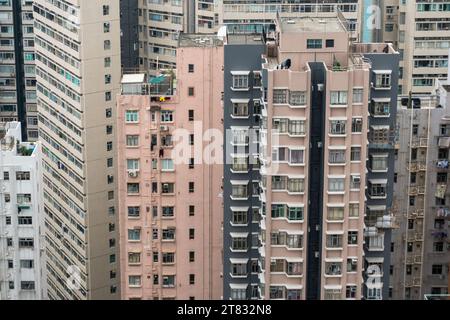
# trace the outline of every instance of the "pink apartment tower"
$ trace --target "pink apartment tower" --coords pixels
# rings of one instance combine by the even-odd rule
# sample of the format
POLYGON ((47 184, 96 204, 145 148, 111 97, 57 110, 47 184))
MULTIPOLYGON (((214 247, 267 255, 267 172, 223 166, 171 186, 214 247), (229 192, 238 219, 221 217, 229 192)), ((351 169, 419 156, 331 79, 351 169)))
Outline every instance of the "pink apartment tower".
POLYGON ((149 79, 143 74, 124 74, 122 82, 122 92, 117 101, 118 114, 117 127, 119 215, 120 231, 121 299, 221 299, 223 283, 222 244, 223 205, 222 188, 223 165, 214 158, 222 160, 222 142, 211 137, 223 137, 223 105, 221 91, 216 88, 223 88, 223 43, 217 36, 181 34, 179 42, 176 70, 161 70, 159 76, 149 79), (207 152, 215 144, 217 152, 207 152), (178 146, 184 146, 181 152, 178 146))

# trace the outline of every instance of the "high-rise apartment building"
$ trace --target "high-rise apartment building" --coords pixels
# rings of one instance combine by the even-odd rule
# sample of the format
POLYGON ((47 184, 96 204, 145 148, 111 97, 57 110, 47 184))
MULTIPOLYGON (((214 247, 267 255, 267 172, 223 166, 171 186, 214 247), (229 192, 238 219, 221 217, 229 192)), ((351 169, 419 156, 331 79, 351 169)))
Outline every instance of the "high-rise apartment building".
POLYGON ((124 74, 122 82, 122 93, 117 100, 118 170, 118 209, 120 234, 122 299, 222 299, 222 225, 223 219, 222 178, 223 172, 221 143, 223 128, 222 120, 223 114, 221 91, 223 87, 223 42, 217 36, 180 34, 177 52, 177 70, 164 72, 149 82, 144 74, 124 74))
POLYGON ((5 0, 0 3, 0 25, 1 23, 0 35, 0 122, 19 121, 22 123, 22 141, 28 140, 33 141, 37 140, 38 135, 37 124, 36 91, 35 69, 34 62, 35 58, 34 47, 33 18, 32 5, 33 1, 29 0, 5 0))
POLYGON ((450 137, 450 90, 448 82, 438 81, 437 95, 428 96, 414 96, 410 104, 408 96, 400 99, 397 122, 398 134, 398 148, 395 166, 397 176, 394 191, 394 206, 397 213, 397 219, 400 228, 394 231, 392 240, 390 276, 391 298, 398 299, 419 300, 428 295, 436 296, 448 294, 449 252, 450 248, 448 240, 450 214, 448 184, 450 137))
POLYGON ((58 1, 35 0, 34 5, 34 18, 36 53, 37 100, 39 118, 39 137, 42 142, 43 164, 43 190, 46 233, 48 284, 49 299, 114 299, 119 297, 119 270, 118 241, 115 210, 116 197, 115 156, 115 120, 116 96, 119 92, 120 78, 120 33, 119 0, 95 1, 82 0, 58 1))
MULTIPOLYGON (((139 27, 139 64, 134 66, 144 71, 150 70, 155 73, 162 68, 176 68, 176 51, 178 34, 182 31, 189 33, 209 33, 218 30, 221 26, 225 25, 235 33, 248 32, 261 32, 264 26, 271 26, 278 12, 286 17, 307 16, 314 16, 318 15, 325 16, 333 15, 339 10, 351 21, 350 28, 355 31, 352 36, 356 38, 358 27, 357 20, 361 12, 361 7, 358 0, 338 1, 334 0, 316 1, 302 1, 298 0, 280 1, 246 1, 188 0, 184 1, 151 0, 138 3, 139 27)), ((123 38, 123 47, 132 45, 123 38)))
POLYGON ((395 104, 397 100, 397 82, 398 54, 391 45, 352 43, 347 22, 340 13, 331 18, 278 18, 275 31, 267 34, 228 34, 225 47, 224 128, 230 131, 230 139, 224 143, 226 161, 224 171, 224 299, 249 299, 381 299, 386 286, 385 269, 389 262, 388 246, 392 224, 390 209, 392 198, 394 143, 395 104))
POLYGON ((20 122, 9 122, 0 127, 0 300, 41 300, 47 298, 46 285, 43 210, 41 173, 42 173, 40 144, 22 142, 21 126, 20 122))
POLYGON ((400 65, 400 94, 408 95, 410 91, 415 94, 429 94, 435 89, 437 79, 446 79, 447 75, 448 59, 448 50, 450 47, 450 3, 441 1, 398 1, 398 50, 401 54, 402 58, 400 65))

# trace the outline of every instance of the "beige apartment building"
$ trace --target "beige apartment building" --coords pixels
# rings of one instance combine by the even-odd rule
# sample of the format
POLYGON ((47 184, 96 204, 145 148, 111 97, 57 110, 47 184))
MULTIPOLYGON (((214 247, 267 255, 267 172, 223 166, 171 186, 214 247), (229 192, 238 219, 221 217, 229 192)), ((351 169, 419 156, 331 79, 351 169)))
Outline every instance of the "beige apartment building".
POLYGON ((448 55, 450 44, 450 3, 442 1, 397 1, 399 10, 398 15, 398 51, 402 54, 402 59, 400 65, 400 86, 399 94, 408 95, 410 91, 415 94, 429 94, 434 90, 438 79, 447 79, 448 55))
POLYGON ((114 127, 116 96, 119 92, 120 76, 120 46, 119 1, 98 1, 78 0, 54 1, 36 0, 34 4, 34 19, 36 50, 37 99, 39 118, 40 139, 42 143, 43 163, 44 208, 46 233, 48 284, 48 295, 50 299, 114 299, 119 297, 119 269, 118 242, 115 209, 116 198, 115 163, 115 136, 114 127))
POLYGON ((357 19, 362 11, 358 0, 338 1, 334 0, 316 1, 300 1, 296 0, 282 1, 250 1, 244 0, 240 1, 196 0, 149 0, 136 3, 139 18, 138 22, 139 62, 138 68, 143 71, 149 70, 154 74, 161 68, 174 68, 176 64, 176 51, 178 34, 182 31, 189 33, 209 33, 217 31, 221 26, 225 25, 234 32, 244 33, 262 32, 262 26, 272 24, 278 11, 284 17, 311 16, 327 16, 334 15, 339 9, 350 22, 350 29, 354 31, 352 37, 356 38, 358 28, 357 19))
POLYGON ((222 299, 222 234, 223 214, 222 181, 223 170, 222 159, 223 107, 221 91, 223 87, 223 42, 215 36, 182 34, 179 38, 177 53, 177 69, 162 71, 159 76, 149 81, 144 74, 124 74, 122 81, 122 91, 117 101, 118 167, 118 208, 120 236, 122 299, 222 299), (212 153, 208 146, 212 141, 217 148, 212 153), (182 144, 186 147, 184 152, 179 151, 182 144))

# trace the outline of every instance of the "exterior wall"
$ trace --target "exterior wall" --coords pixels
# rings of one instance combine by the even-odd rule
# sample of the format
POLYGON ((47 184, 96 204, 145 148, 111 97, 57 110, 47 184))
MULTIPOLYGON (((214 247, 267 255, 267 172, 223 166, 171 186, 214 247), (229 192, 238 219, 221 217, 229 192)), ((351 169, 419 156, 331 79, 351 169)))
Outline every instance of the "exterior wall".
MULTIPOLYGON (((221 193, 223 168, 221 164, 221 153, 214 156, 219 158, 217 163, 209 164, 212 159, 208 156, 203 157, 203 151, 209 143, 205 132, 212 129, 216 137, 222 135, 222 121, 221 94, 219 88, 223 88, 223 45, 210 47, 194 46, 178 48, 177 91, 168 102, 159 102, 159 97, 145 95, 139 96, 121 95, 118 101, 118 142, 120 239, 122 272, 121 276, 122 288, 122 299, 222 299, 222 226, 223 222, 221 193), (194 134, 194 167, 190 168, 188 163, 177 163, 181 160, 176 141, 172 147, 164 147, 161 143, 161 138, 171 135, 175 138, 181 134, 179 143, 187 142, 188 134, 194 134), (137 177, 133 178, 127 171, 127 159, 139 159, 140 166, 137 177), (126 110, 135 110, 139 112, 139 123, 127 123, 125 119, 126 110), (138 147, 126 147, 126 135, 139 135, 140 142, 138 147), (140 183, 140 193, 131 195, 127 193, 127 183, 140 183), (163 229, 175 228, 175 240, 163 240, 163 229), (139 229, 142 238, 138 241, 131 241, 128 237, 128 230, 139 229), (127 216, 129 206, 140 206, 140 216, 135 218, 127 216), (162 111, 173 111, 173 122, 161 122, 162 111), (161 193, 164 183, 174 183, 174 192, 170 195, 161 193), (171 159, 175 162, 173 170, 163 170, 162 165, 163 159, 171 159), (141 254, 140 263, 133 264, 128 261, 129 252, 141 254), (167 217, 162 216, 163 207, 173 207, 174 215, 167 217), (129 276, 137 276, 141 278, 141 285, 130 285, 129 276), (166 253, 174 253, 174 262, 165 263, 162 256, 166 253), (174 285, 167 285, 164 279, 168 276, 175 276, 174 285), (188 87, 193 87, 195 96, 188 96, 188 87), (194 110, 194 121, 189 120, 189 110, 194 110), (196 230, 194 239, 189 238, 190 229, 196 230), (152 160, 157 160, 157 169, 152 169, 152 160), (189 192, 189 185, 194 181, 194 192, 189 192), (194 252, 196 260, 190 261, 190 252, 194 252), (157 144, 151 145, 152 136, 156 138, 157 144), (195 283, 190 283, 190 275, 195 276, 195 283), (189 72, 189 64, 194 66, 194 72, 189 72), (195 210, 192 216, 189 211, 191 205, 195 210), (153 183, 156 183, 157 191, 153 193, 153 183), (153 259, 154 254, 158 257, 157 261, 153 259), (153 282, 156 276, 159 282, 153 282)), ((221 148, 220 142, 215 142, 217 149, 221 148)))
POLYGON ((121 27, 121 61, 122 67, 126 70, 134 70, 138 69, 139 65, 139 37, 138 10, 138 0, 129 0, 127 1, 120 1, 120 5, 121 17, 120 21, 121 27))
POLYGON ((38 108, 40 123, 40 138, 43 144, 44 198, 45 219, 47 230, 47 245, 49 281, 49 299, 114 299, 119 297, 118 278, 119 272, 115 207, 116 189, 114 175, 115 140, 114 123, 116 95, 119 91, 120 71, 120 42, 119 1, 96 2, 71 0, 66 10, 46 1, 35 1, 34 6, 35 14, 36 58, 38 89, 38 108), (79 269, 80 280, 75 288, 69 288, 66 282, 72 271, 79 269), (59 17, 65 24, 59 25, 56 20, 50 20, 44 15, 48 11, 59 17), (60 50, 57 55, 53 50, 53 46, 60 50), (44 25, 54 33, 44 31, 44 25))
POLYGON ((1 25, 10 32, 2 33, 2 40, 5 44, 1 46, 2 52, 0 78, 1 82, 0 91, 0 122, 20 121, 23 127, 22 136, 23 141, 37 141, 36 86, 34 67, 34 45, 33 22, 32 1, 9 1, 6 5, 2 5, 0 9, 2 16, 1 25))
MULTIPOLYGON (((346 299, 347 286, 353 287, 355 291, 354 299, 362 298, 360 275, 363 269, 363 207, 358 208, 359 214, 350 217, 349 204, 365 203, 365 178, 366 164, 362 161, 350 161, 351 147, 360 146, 362 155, 367 153, 364 135, 368 127, 367 121, 363 121, 361 133, 352 133, 352 118, 366 118, 365 103, 353 102, 352 97, 353 88, 363 88, 363 101, 367 100, 369 95, 369 66, 364 64, 360 66, 349 65, 349 54, 348 47, 342 44, 348 43, 348 34, 343 30, 335 32, 305 32, 301 28, 290 31, 281 30, 277 57, 267 57, 268 78, 267 87, 268 97, 267 112, 267 132, 272 132, 274 119, 285 117, 291 120, 304 119, 306 130, 305 135, 300 137, 284 136, 268 139, 267 150, 271 151, 274 146, 285 146, 304 149, 304 163, 300 165, 280 163, 277 173, 267 173, 267 185, 265 197, 267 201, 266 211, 270 213, 272 204, 286 203, 291 206, 295 203, 304 208, 304 218, 299 221, 291 221, 267 216, 264 220, 266 239, 270 239, 271 233, 287 230, 288 234, 303 234, 302 250, 297 252, 286 248, 280 248, 269 243, 265 246, 266 266, 266 298, 273 298, 274 289, 281 286, 286 289, 283 299, 295 299, 295 290, 300 290, 300 296, 296 299, 346 299), (286 175, 290 178, 304 178, 304 192, 296 193, 274 191, 272 178, 281 175, 286 175), (278 89, 287 89, 291 92, 304 92, 306 96, 306 104, 301 106, 273 103, 273 92, 278 89), (277 257, 285 257, 287 261, 301 261, 302 265, 300 276, 295 277, 286 273, 270 272, 271 260, 277 257), (313 49, 306 49, 307 39, 335 40, 333 48, 313 49), (337 119, 346 121, 345 135, 331 135, 330 122, 337 119), (343 91, 348 93, 348 101, 340 105, 331 104, 331 92, 343 91), (344 178, 344 188, 342 192, 329 191, 329 178, 344 178), (330 150, 345 150, 345 163, 335 163, 330 158, 330 150), (329 218, 329 211, 334 208, 343 208, 343 219, 338 220, 329 218), (328 246, 327 238, 331 235, 341 236, 340 246, 333 248, 328 246), (275 66, 289 58, 293 62, 289 70, 276 70, 275 66), (357 231, 357 245, 347 244, 346 239, 349 231, 357 231), (332 262, 340 263, 339 273, 330 274, 327 270, 327 264, 332 262), (350 189, 351 175, 359 175, 361 183, 358 189, 350 189), (356 272, 346 272, 348 258, 356 260, 356 272), (341 72, 333 68, 333 59, 337 59, 343 68, 341 72)), ((268 172, 263 167, 261 172, 268 172)))
POLYGON ((449 107, 444 104, 442 108, 435 108, 438 102, 432 97, 421 97, 422 102, 421 109, 409 109, 399 105, 397 125, 399 130, 398 153, 395 164, 397 179, 395 186, 395 204, 398 208, 399 229, 395 230, 392 238, 393 246, 391 267, 393 271, 391 277, 392 299, 422 300, 425 295, 448 294, 448 249, 445 243, 448 236, 448 192, 445 192, 444 200, 440 200, 435 196, 439 185, 447 185, 447 169, 437 167, 438 161, 448 159, 448 150, 444 144, 440 148, 440 143, 447 139, 447 133, 441 131, 441 126, 448 126, 449 107), (442 251, 437 251, 433 245, 440 242, 444 243, 442 251), (417 157, 413 156, 412 149, 417 150, 417 157), (443 269, 439 271, 433 271, 433 266, 443 269), (410 197, 414 197, 415 202, 410 205, 410 197), (413 131, 413 125, 417 125, 417 133, 413 131), (438 175, 443 176, 438 181, 438 175), (444 152, 441 156, 439 151, 444 152), (415 182, 412 177, 415 176, 415 182))
POLYGON ((365 251, 366 262, 365 267, 366 273, 364 276, 366 280, 368 276, 367 270, 371 268, 371 265, 379 265, 381 274, 381 281, 378 286, 383 287, 373 290, 368 290, 366 285, 364 296, 368 299, 387 299, 389 290, 389 277, 390 257, 389 252, 391 240, 391 229, 395 226, 392 219, 393 211, 392 205, 393 201, 394 161, 394 145, 396 122, 396 113, 397 93, 398 75, 396 72, 399 61, 399 54, 392 51, 388 53, 373 53, 373 50, 368 50, 363 56, 371 61, 371 88, 369 106, 369 144, 367 168, 368 168, 368 188, 366 194, 367 198, 366 205, 366 217, 365 224, 367 228, 366 232, 365 251), (378 180, 386 180, 386 196, 382 198, 371 196, 370 187, 378 180), (387 101, 390 107, 389 115, 378 116, 371 110, 371 106, 376 100, 381 101, 387 101), (385 71, 381 70, 387 70, 391 73, 390 88, 377 88, 376 81, 377 73, 385 71), (374 170, 371 163, 373 156, 387 155, 387 170, 374 170), (376 126, 385 126, 389 127, 385 141, 381 141, 376 138, 375 129, 376 126), (372 245, 371 238, 384 237, 384 246, 372 245))
MULTIPOLYGON (((251 155, 258 151, 251 148, 256 137, 249 134, 249 144, 245 146, 241 144, 236 150, 232 144, 232 128, 246 130, 259 127, 259 120, 252 108, 261 97, 261 88, 253 86, 255 72, 261 71, 261 56, 265 51, 265 46, 261 41, 247 43, 239 39, 235 42, 229 42, 225 45, 224 82, 224 125, 225 136, 224 141, 224 151, 223 192, 224 201, 223 252, 223 279, 224 283, 223 292, 223 299, 237 298, 238 292, 241 299, 252 299, 259 298, 258 288, 259 282, 258 273, 251 272, 251 262, 256 263, 259 259, 258 245, 252 245, 252 237, 256 237, 259 233, 259 221, 258 214, 253 215, 253 211, 260 210, 260 200, 259 195, 252 192, 253 182, 260 183, 259 166, 250 161, 251 155), (243 71, 249 73, 249 90, 237 91, 232 90, 232 75, 233 71, 243 71), (230 153, 249 153, 249 163, 246 172, 232 172, 232 165, 230 153), (232 99, 248 99, 248 117, 236 118, 231 117, 233 108, 232 99), (247 213, 247 223, 243 225, 231 225, 232 207, 241 208, 247 213), (231 198, 232 190, 232 181, 239 181, 247 187, 247 197, 240 199, 231 198), (232 234, 243 235, 247 242, 246 249, 232 252, 231 248, 232 242, 232 234), (240 259, 245 265, 247 271, 245 275, 232 277, 232 259, 240 259)), ((263 267, 260 260, 258 269, 263 267)))
POLYGON ((0 205, 2 209, 0 213, 0 294, 1 300, 42 300, 47 298, 46 285, 43 210, 41 173, 42 175, 40 144, 21 143, 21 130, 19 121, 6 124, 7 128, 6 136, 1 138, 0 155, 0 205), (16 151, 22 148, 32 150, 29 156, 16 151), (21 180, 17 180, 16 173, 23 173, 29 175, 21 180), (28 199, 22 199, 23 195, 27 195, 28 199), (24 245, 26 240, 29 245, 24 245))

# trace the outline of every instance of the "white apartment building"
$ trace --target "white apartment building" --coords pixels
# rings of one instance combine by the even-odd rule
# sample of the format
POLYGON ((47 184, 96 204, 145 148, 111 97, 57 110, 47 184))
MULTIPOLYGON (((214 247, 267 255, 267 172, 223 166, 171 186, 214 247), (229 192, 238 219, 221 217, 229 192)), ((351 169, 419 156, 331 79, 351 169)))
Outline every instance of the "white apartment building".
POLYGON ((21 126, 19 122, 11 122, 0 127, 0 300, 39 300, 46 299, 45 260, 43 219, 41 169, 41 148, 39 143, 22 143, 21 138, 21 126))
POLYGON ((119 271, 118 244, 115 209, 115 136, 113 127, 115 116, 115 97, 119 93, 120 73, 120 19, 119 0, 92 1, 88 0, 72 0, 58 1, 36 0, 34 4, 36 55, 37 100, 39 119, 39 137, 42 142, 43 164, 43 190, 47 248, 48 294, 50 299, 115 299, 119 297, 118 279, 119 271))

